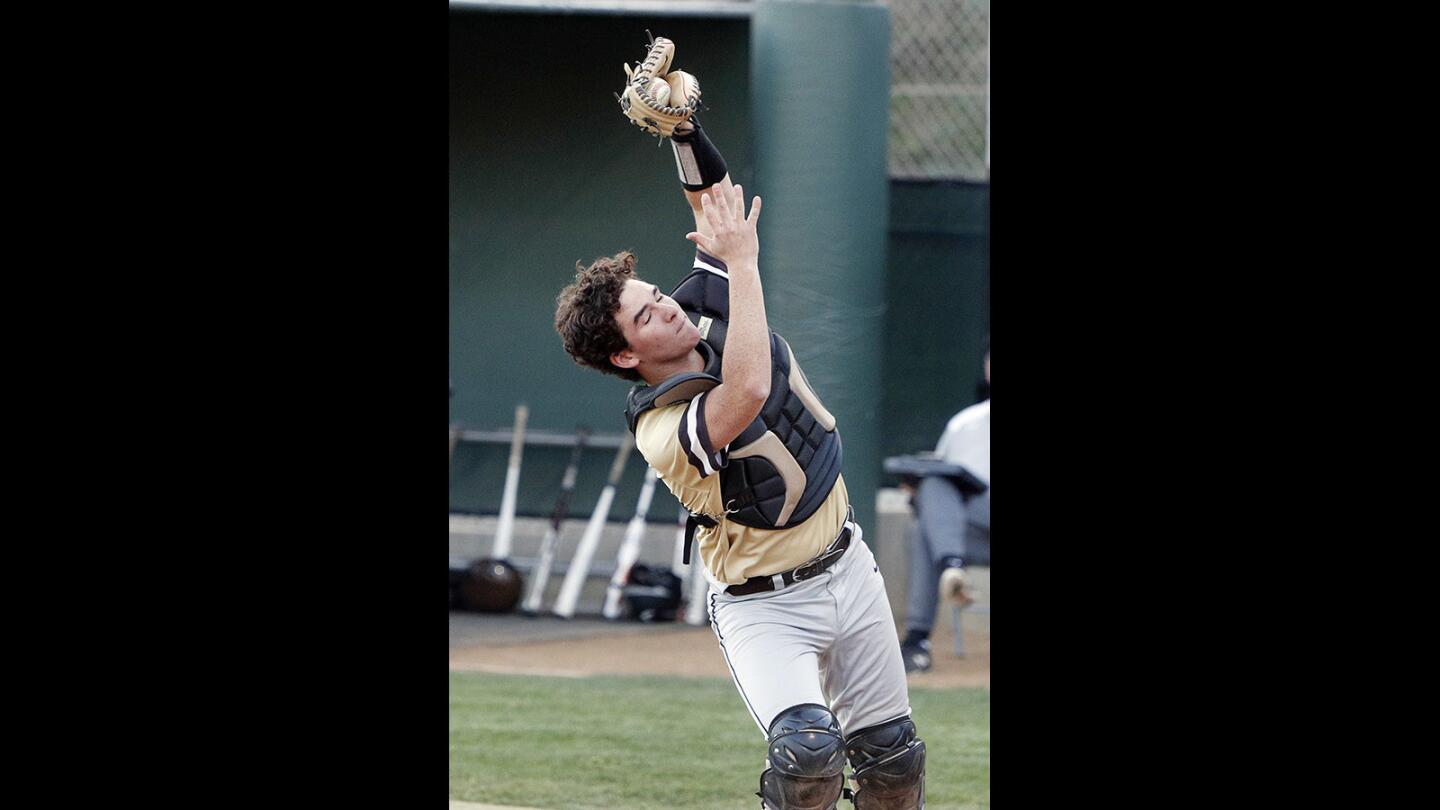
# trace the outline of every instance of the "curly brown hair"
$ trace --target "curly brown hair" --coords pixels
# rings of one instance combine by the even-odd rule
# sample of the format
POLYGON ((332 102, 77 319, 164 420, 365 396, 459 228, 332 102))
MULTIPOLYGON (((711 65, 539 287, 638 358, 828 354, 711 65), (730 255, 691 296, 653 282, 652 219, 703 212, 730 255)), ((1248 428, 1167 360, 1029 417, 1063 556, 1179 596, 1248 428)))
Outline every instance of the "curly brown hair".
POLYGON ((556 300, 555 329, 560 336, 565 350, 578 365, 587 366, 628 380, 637 381, 643 379, 636 370, 616 366, 610 362, 611 354, 627 349, 628 343, 615 317, 620 307, 620 299, 626 280, 634 278, 635 256, 629 251, 621 251, 613 256, 598 258, 586 267, 577 261, 575 281, 561 290, 556 300))

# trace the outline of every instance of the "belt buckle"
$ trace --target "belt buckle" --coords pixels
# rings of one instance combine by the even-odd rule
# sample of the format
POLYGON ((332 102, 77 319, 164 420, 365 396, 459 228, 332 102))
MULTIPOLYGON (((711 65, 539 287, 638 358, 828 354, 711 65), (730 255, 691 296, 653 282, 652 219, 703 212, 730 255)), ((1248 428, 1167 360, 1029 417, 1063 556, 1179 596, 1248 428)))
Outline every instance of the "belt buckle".
POLYGON ((806 580, 818 574, 821 560, 816 560, 795 568, 792 575, 795 582, 806 580))

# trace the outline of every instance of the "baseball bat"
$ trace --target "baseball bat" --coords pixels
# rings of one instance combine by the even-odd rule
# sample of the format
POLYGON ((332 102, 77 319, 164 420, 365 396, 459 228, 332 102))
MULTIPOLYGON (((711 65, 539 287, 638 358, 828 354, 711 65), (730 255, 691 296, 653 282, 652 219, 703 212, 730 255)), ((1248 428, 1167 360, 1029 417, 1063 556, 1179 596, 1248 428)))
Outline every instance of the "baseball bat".
POLYGON ((626 431, 611 468, 607 481, 580 541, 559 593, 554 610, 555 615, 565 618, 573 617, 582 586, 587 576, 606 521, 618 482, 623 472, 626 460, 634 445, 634 435, 626 431))
POLYGON ((589 435, 588 429, 582 427, 577 429, 575 446, 564 474, 561 490, 552 513, 550 525, 541 543, 540 556, 532 573, 530 588, 521 607, 522 612, 532 614, 538 613, 552 565, 562 526, 568 510, 569 501, 574 489, 581 454, 589 435))
POLYGON ((618 553, 616 569, 607 589, 606 599, 602 611, 604 618, 614 620, 621 616, 621 597, 631 569, 638 559, 648 511, 652 500, 657 478, 654 468, 648 466, 635 514, 627 527, 627 531, 618 553))
POLYGON ((528 416, 528 407, 522 403, 516 407, 514 428, 497 530, 491 557, 498 560, 508 560, 511 552, 517 494, 526 423, 528 416))
POLYGON ((462 429, 461 424, 457 422, 451 425, 449 431, 449 460, 453 465, 453 456, 456 448, 460 441, 462 433, 462 429))

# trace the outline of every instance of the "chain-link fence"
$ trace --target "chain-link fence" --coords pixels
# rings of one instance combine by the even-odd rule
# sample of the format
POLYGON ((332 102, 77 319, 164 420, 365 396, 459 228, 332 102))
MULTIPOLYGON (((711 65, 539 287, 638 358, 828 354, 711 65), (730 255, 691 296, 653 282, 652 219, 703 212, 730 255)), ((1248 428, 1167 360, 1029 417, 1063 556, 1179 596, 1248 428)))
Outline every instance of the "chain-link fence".
POLYGON ((888 164, 890 177, 906 179, 959 179, 981 181, 989 180, 989 0, 885 0, 891 11, 891 109, 888 164))

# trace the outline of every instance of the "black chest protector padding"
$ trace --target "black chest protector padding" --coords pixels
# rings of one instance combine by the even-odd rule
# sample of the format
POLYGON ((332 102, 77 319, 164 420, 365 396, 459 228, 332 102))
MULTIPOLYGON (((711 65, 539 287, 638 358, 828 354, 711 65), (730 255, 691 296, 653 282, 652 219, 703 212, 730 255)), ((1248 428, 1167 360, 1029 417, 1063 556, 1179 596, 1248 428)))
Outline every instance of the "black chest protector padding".
MULTIPOLYGON (((719 471, 727 518, 746 526, 769 529, 797 526, 814 513, 830 494, 841 468, 843 455, 839 432, 828 412, 820 416, 810 410, 791 379, 810 391, 783 337, 771 332, 772 373, 770 394, 754 421, 729 444, 729 463, 719 471)), ((719 384, 728 309, 728 279, 702 268, 688 274, 671 294, 698 326, 705 317, 711 319, 697 348, 706 360, 705 371, 675 375, 656 386, 635 386, 628 397, 626 415, 632 433, 643 411, 689 399, 719 384)), ((823 410, 813 393, 808 395, 823 410)))
POLYGON ((793 358, 788 345, 778 334, 771 333, 772 374, 770 394, 755 421, 730 443, 729 462, 721 472, 722 495, 731 520, 761 528, 787 528, 803 522, 826 500, 838 476, 843 458, 839 429, 827 429, 809 409, 791 384, 793 358))

